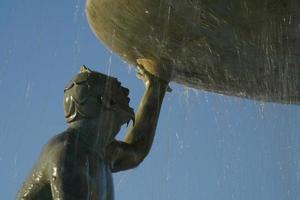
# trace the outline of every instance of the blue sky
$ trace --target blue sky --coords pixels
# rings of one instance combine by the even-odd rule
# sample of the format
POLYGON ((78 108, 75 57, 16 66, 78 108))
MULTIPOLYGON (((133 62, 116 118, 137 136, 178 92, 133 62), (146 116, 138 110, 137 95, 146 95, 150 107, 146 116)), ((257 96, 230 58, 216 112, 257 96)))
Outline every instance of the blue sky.
MULTIPOLYGON (((224 96, 186 88, 172 83, 173 92, 167 95, 164 102, 153 147, 147 159, 136 169, 119 173, 114 175, 116 199, 171 200, 193 199, 214 200, 300 200, 300 121, 299 106, 265 103, 224 96)), ((95 70, 118 77, 124 85, 130 89, 131 105, 136 109, 144 89, 143 83, 135 77, 134 68, 130 67, 107 49, 98 41, 88 26, 84 12, 84 0, 62 1, 43 1, 1 0, 0 5, 0 111, 0 167, 1 171, 0 190, 0 199, 8 200, 15 199, 16 193, 35 162, 43 145, 52 137, 66 128, 63 113, 63 88, 74 75, 78 72, 80 65, 84 64, 95 70)), ((118 138, 122 138, 124 129, 118 138)))

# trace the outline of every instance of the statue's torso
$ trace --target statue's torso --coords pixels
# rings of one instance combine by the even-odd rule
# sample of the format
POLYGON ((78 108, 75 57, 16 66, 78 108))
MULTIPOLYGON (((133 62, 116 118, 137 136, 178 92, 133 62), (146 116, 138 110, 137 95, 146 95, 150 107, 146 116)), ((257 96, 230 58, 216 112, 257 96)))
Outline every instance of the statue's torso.
MULTIPOLYGON (((63 138, 58 140, 58 144, 60 147, 63 141, 63 146, 58 154, 54 153, 53 158, 54 163, 53 167, 64 167, 68 169, 63 172, 62 176, 80 176, 79 181, 74 180, 71 178, 67 185, 74 190, 79 189, 76 191, 72 191, 71 193, 77 194, 78 190, 81 190, 82 187, 88 187, 82 192, 86 193, 86 198, 90 200, 113 200, 113 183, 111 171, 107 163, 105 162, 103 153, 101 156, 98 152, 93 151, 90 147, 79 139, 72 133, 68 132, 69 133, 62 133, 65 135, 59 136, 63 138)), ((105 140, 107 138, 102 138, 105 140)))
POLYGON ((113 200, 114 198, 113 183, 111 171, 108 165, 102 156, 101 158, 98 153, 92 151, 79 141, 69 132, 65 132, 55 137, 45 146, 38 162, 32 171, 23 187, 19 199, 38 199, 41 197, 46 197, 42 199, 68 199, 105 200, 113 200), (41 178, 37 179, 38 174, 41 178), (30 195, 23 195, 27 193, 30 195), (32 195, 29 193, 35 193, 32 195))

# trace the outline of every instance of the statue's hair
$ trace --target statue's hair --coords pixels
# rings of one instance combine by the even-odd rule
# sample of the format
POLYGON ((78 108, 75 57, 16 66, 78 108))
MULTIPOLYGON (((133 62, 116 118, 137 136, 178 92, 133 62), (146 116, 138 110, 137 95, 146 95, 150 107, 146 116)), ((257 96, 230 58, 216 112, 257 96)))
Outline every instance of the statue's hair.
POLYGON ((95 93, 95 87, 104 87, 103 85, 109 77, 103 74, 96 72, 94 72, 85 66, 81 66, 80 73, 75 76, 71 81, 64 91, 64 111, 66 120, 68 123, 84 118, 90 118, 94 117, 99 114, 101 105, 101 96, 96 96, 99 94, 95 93))

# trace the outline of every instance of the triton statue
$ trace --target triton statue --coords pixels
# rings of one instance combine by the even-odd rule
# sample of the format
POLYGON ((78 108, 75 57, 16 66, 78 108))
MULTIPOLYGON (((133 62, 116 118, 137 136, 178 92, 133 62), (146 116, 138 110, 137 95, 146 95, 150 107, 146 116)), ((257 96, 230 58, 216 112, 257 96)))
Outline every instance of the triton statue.
POLYGON ((138 77, 143 80, 146 86, 146 90, 139 107, 137 114, 135 115, 133 109, 129 107, 128 89, 121 86, 117 79, 91 70, 83 66, 78 74, 65 89, 64 94, 64 103, 65 115, 68 126, 67 130, 51 139, 44 148, 37 163, 19 193, 18 199, 27 200, 46 200, 50 199, 61 200, 113 200, 114 196, 112 176, 112 172, 116 172, 133 168, 139 165, 147 155, 151 147, 153 140, 161 106, 165 93, 168 88, 168 82, 162 80, 150 74, 141 65, 137 73, 138 77), (117 141, 115 137, 123 124, 130 122, 132 120, 133 124, 124 141, 117 141))

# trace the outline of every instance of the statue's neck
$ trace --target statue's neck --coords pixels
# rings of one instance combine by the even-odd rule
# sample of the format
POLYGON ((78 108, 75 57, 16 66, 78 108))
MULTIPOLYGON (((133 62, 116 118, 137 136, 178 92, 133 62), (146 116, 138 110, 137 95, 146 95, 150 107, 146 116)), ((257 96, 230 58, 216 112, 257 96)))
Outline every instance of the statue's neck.
POLYGON ((84 120, 79 120, 69 123, 69 128, 74 129, 79 131, 80 130, 88 131, 92 133, 96 134, 96 133, 101 127, 101 123, 100 125, 99 120, 95 119, 82 119, 84 120))
POLYGON ((112 134, 112 130, 108 128, 106 124, 102 124, 96 119, 87 119, 83 120, 80 120, 73 122, 69 124, 69 129, 71 129, 72 134, 76 134, 79 139, 79 140, 83 145, 92 150, 101 154, 105 153, 105 149, 108 144, 110 143, 113 138, 110 137, 114 134, 112 134))

